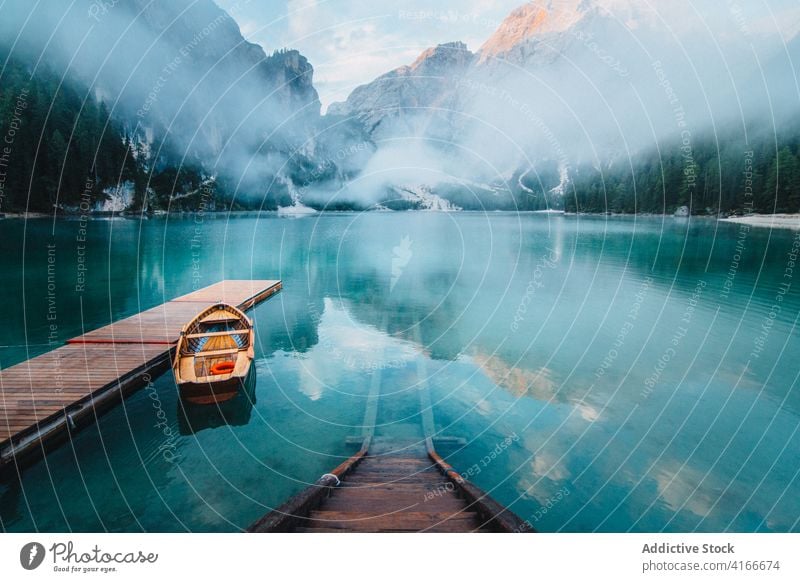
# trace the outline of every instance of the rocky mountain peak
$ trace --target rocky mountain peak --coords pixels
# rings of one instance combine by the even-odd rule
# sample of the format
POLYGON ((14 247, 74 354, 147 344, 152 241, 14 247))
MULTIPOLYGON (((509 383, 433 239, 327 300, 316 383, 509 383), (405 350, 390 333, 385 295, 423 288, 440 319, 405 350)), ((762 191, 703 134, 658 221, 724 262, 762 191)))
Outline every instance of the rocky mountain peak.
POLYGON ((442 44, 429 48, 422 52, 416 60, 409 67, 403 67, 408 73, 424 75, 434 75, 451 74, 453 70, 468 66, 473 61, 474 55, 463 42, 456 41, 442 44))
POLYGON ((474 61, 475 56, 463 42, 449 42, 425 49, 411 65, 404 65, 385 74, 370 83, 356 87, 344 103, 332 103, 328 109, 328 113, 336 115, 361 115, 367 126, 375 129, 387 115, 395 116, 399 107, 428 107, 441 102, 442 96, 452 89, 452 77, 463 74, 474 61))
POLYGON ((283 98, 284 102, 296 109, 303 109, 301 117, 318 116, 321 109, 317 92, 313 85, 313 77, 314 69, 305 56, 298 51, 293 49, 276 51, 264 60, 262 65, 267 77, 272 79, 279 88, 278 96, 283 98))
POLYGON ((527 43, 532 40, 548 34, 564 32, 580 21, 593 4, 586 0, 536 0, 521 6, 510 13, 493 34, 482 46, 478 53, 478 63, 481 64, 494 59, 510 59, 527 43))

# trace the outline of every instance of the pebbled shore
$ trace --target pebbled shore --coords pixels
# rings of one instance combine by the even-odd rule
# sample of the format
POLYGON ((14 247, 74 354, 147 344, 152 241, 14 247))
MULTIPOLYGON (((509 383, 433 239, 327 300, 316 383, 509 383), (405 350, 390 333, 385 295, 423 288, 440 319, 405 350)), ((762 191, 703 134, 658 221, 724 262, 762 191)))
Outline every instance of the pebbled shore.
POLYGON ((800 229, 800 214, 775 214, 767 215, 753 214, 748 216, 720 218, 719 221, 731 222, 759 227, 800 229))

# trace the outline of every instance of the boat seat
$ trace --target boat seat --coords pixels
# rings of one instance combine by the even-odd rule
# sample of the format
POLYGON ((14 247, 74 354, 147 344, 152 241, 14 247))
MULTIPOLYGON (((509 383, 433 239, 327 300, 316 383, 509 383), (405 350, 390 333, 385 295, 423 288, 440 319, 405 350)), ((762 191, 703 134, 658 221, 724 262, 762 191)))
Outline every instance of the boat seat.
POLYGON ((240 318, 235 315, 224 310, 218 310, 209 314, 200 320, 201 323, 218 323, 232 321, 240 321, 240 318))
POLYGON ((237 354, 241 349, 237 347, 235 348, 231 348, 219 350, 214 350, 199 352, 194 353, 195 358, 199 358, 218 357, 224 355, 237 354))
POLYGON ((249 333, 249 330, 245 329, 240 330, 222 331, 209 332, 190 334, 185 335, 186 339, 191 339, 206 338, 223 336, 232 335, 241 335, 249 333))

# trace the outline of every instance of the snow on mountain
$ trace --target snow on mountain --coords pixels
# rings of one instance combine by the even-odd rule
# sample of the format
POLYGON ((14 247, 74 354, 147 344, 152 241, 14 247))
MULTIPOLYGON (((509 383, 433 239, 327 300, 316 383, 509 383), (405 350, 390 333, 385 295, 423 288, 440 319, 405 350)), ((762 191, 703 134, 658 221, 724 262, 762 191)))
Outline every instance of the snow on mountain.
POLYGON ((417 209, 422 210, 430 211, 449 212, 463 210, 459 206, 455 205, 446 199, 432 192, 430 186, 424 185, 398 185, 392 189, 398 194, 401 199, 415 204, 417 209))
POLYGON ((134 198, 134 184, 130 181, 124 181, 111 188, 106 189, 103 193, 108 197, 97 205, 94 210, 104 212, 112 212, 119 213, 124 211, 130 207, 134 198))
POLYGON ((301 193, 292 182, 293 181, 283 178, 281 180, 288 190, 292 202, 290 206, 279 206, 277 211, 280 216, 296 217, 317 214, 316 210, 310 207, 306 206, 303 202, 301 193))

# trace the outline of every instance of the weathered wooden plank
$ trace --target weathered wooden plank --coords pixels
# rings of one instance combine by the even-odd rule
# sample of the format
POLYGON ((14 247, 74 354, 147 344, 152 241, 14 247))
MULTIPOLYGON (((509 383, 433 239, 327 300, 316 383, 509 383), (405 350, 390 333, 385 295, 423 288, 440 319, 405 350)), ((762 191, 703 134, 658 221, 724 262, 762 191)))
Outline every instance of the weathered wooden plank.
POLYGON ((224 280, 217 283, 171 300, 177 302, 192 302, 213 303, 219 301, 235 305, 245 304, 251 299, 267 294, 273 293, 281 288, 281 280, 224 280))
POLYGON ((425 471, 423 472, 384 471, 368 470, 359 473, 359 479, 374 479, 382 481, 398 481, 415 479, 421 481, 438 481, 441 477, 435 473, 425 471))
POLYGON ((366 439, 364 444, 360 450, 338 466, 330 473, 323 475, 316 483, 297 494, 279 507, 266 514, 248 527, 247 531, 252 533, 273 532, 285 532, 292 531, 298 524, 303 517, 307 516, 309 511, 315 509, 339 482, 343 478, 357 467, 365 458, 369 444, 369 439, 366 439))
POLYGON ((383 495, 368 499, 362 497, 358 499, 343 499, 338 492, 323 504, 326 511, 338 511, 349 512, 356 511, 374 516, 379 516, 399 512, 433 512, 455 514, 465 511, 463 500, 447 496, 424 501, 418 496, 411 498, 394 495, 383 495))
POLYGON ((289 505, 292 517, 279 522, 283 529, 278 530, 262 519, 251 531, 358 532, 397 532, 404 531, 463 532, 516 531, 511 527, 521 521, 517 516, 461 477, 434 452, 426 458, 393 454, 384 456, 364 456, 360 463, 350 467, 343 482, 337 486, 333 480, 326 482, 324 494, 307 490, 295 497, 289 505))
POLYGON ((367 491, 373 489, 380 488, 401 493, 408 492, 417 492, 422 488, 426 490, 434 491, 441 488, 446 488, 453 485, 448 481, 444 480, 432 481, 404 481, 389 482, 363 481, 357 481, 355 475, 341 483, 338 489, 341 491, 350 489, 360 491, 367 491))
POLYGON ((321 511, 311 511, 309 520, 302 527, 316 527, 332 529, 342 529, 354 532, 445 532, 452 533, 467 532, 479 529, 479 524, 476 518, 477 514, 471 512, 454 515, 449 513, 423 512, 400 512, 378 517, 351 512, 321 511))
POLYGON ((361 443, 361 451, 323 478, 253 524, 248 530, 254 532, 287 531, 310 532, 485 532, 491 530, 512 531, 506 527, 512 521, 506 514, 520 520, 509 511, 497 511, 498 504, 484 495, 477 498, 474 493, 477 489, 467 482, 438 456, 433 448, 432 432, 434 424, 429 411, 426 424, 424 448, 420 443, 393 443, 374 436, 379 386, 373 383, 365 415, 363 436, 347 440, 351 443, 361 443), (376 453, 366 455, 374 438, 376 453), (337 482, 336 475, 343 481, 337 482))
POLYGON ((478 512, 484 524, 490 525, 499 531, 510 533, 535 533, 534 529, 510 510, 496 501, 481 489, 462 477, 445 461, 436 453, 429 440, 428 449, 429 457, 435 462, 439 468, 459 489, 469 504, 470 509, 478 512))

